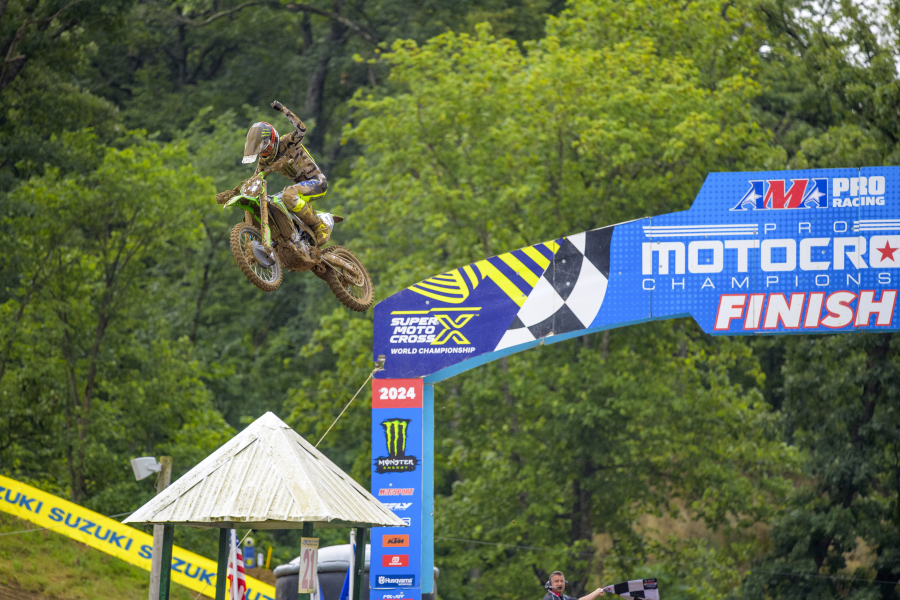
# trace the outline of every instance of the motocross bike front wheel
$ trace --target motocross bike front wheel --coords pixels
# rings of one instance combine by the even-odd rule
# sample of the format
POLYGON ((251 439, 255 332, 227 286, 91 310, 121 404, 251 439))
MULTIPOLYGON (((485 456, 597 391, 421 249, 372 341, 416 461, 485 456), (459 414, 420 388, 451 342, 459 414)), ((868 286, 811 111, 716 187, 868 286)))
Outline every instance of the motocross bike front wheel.
POLYGON ((242 222, 235 225, 231 231, 230 242, 232 252, 240 269, 250 282, 263 291, 272 292, 278 289, 282 282, 283 272, 276 256, 271 260, 272 264, 267 267, 262 264, 253 251, 254 243, 260 248, 262 243, 262 237, 259 230, 255 226, 242 222))
POLYGON ((329 265, 324 278, 330 289, 342 304, 355 311, 363 312, 372 306, 374 299, 374 291, 371 279, 361 261, 350 251, 340 246, 331 246, 323 251, 326 261, 329 254, 335 255, 354 266, 356 273, 352 273, 346 269, 329 265))

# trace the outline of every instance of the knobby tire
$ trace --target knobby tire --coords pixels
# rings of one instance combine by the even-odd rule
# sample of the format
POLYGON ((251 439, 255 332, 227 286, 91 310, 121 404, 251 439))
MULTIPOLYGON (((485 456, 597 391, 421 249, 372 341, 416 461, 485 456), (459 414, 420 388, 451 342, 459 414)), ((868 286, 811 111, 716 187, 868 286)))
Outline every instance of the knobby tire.
POLYGON ((340 246, 331 246, 324 250, 324 254, 334 254, 351 263, 357 268, 360 273, 363 285, 354 287, 359 290, 359 296, 355 296, 345 287, 346 283, 342 279, 342 273, 329 266, 325 274, 324 279, 333 293, 342 304, 354 311, 363 312, 370 308, 374 302, 374 289, 370 276, 361 262, 351 251, 340 246))
POLYGON ((283 278, 283 270, 275 254, 275 267, 276 275, 274 280, 268 281, 260 277, 253 269, 250 260, 255 260, 250 249, 241 247, 241 233, 246 232, 261 242, 262 237, 258 228, 241 221, 232 228, 230 242, 232 253, 241 271, 253 285, 266 292, 276 291, 281 285, 283 278))

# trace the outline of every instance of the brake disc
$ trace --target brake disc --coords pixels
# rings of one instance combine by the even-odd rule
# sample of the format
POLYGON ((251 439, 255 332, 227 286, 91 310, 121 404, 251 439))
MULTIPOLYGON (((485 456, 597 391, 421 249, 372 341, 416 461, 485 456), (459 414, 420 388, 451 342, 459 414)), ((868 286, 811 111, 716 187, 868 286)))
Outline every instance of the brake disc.
POLYGON ((268 255, 264 247, 261 243, 254 240, 252 243, 252 251, 257 262, 264 268, 268 268, 274 265, 275 261, 268 255))

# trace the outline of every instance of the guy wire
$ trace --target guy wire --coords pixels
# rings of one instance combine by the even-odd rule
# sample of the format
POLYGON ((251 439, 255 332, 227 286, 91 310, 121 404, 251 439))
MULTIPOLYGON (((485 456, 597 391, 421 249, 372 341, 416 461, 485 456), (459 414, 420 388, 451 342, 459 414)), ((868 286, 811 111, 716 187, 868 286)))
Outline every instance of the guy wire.
POLYGON ((353 401, 358 395, 373 376, 375 372, 381 370, 381 367, 376 367, 369 375, 366 380, 346 405, 344 408, 315 445, 316 448, 327 435, 344 413, 353 401))

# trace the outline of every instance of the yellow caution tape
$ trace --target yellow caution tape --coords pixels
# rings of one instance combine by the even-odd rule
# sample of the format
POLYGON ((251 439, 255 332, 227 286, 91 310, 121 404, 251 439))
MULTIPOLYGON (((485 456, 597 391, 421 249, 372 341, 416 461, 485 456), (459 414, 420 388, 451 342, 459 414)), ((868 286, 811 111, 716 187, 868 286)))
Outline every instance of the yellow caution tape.
MULTIPOLYGON (((61 498, 0 475, 0 510, 61 534, 149 571, 151 567, 153 539, 150 535, 61 498)), ((210 597, 215 597, 217 563, 177 546, 173 546, 171 572, 173 582, 210 597)), ((275 587, 248 576, 246 580, 247 586, 246 600, 275 600, 275 587)))

